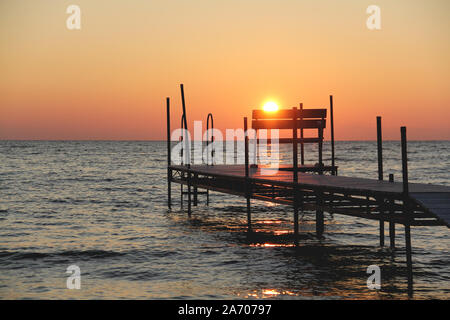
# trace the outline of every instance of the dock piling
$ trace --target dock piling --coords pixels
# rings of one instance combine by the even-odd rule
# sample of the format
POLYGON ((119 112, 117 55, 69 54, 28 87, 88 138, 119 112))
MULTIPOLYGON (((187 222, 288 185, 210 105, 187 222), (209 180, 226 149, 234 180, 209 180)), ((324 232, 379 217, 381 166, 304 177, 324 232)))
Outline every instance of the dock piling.
MULTIPOLYGON (((382 146, 382 135, 381 116, 377 116, 376 118, 377 124, 377 145, 378 167, 378 180, 382 181, 383 179, 383 167, 382 146)), ((380 217, 379 224, 379 228, 380 246, 384 246, 384 221, 382 217, 380 217)), ((380 205, 380 215, 382 215, 382 210, 380 205)))
POLYGON ((382 149, 382 136, 381 117, 379 116, 376 117, 377 123, 377 145, 378 165, 378 180, 383 180, 383 168, 382 149))
MULTIPOLYGON (((391 220, 389 223, 389 233, 390 245, 390 249, 393 250, 395 249, 395 223, 391 220)), ((395 202, 392 198, 390 201, 390 205, 391 209, 390 212, 391 216, 393 216, 395 212, 394 205, 395 202)))
MULTIPOLYGON (((389 222, 389 230, 390 248, 391 250, 395 249, 395 222, 392 221, 392 218, 389 222)), ((394 201, 392 198, 390 201, 390 205, 391 209, 390 211, 391 217, 395 212, 394 208, 393 210, 394 205, 394 201)), ((394 174, 389 174, 389 182, 394 182, 394 174)))
MULTIPOLYGON (((384 239, 384 220, 381 216, 379 223, 379 236, 380 246, 383 247, 385 242, 384 239)), ((379 214, 382 215, 384 214, 383 209, 383 205, 384 205, 382 201, 381 200, 379 207, 379 214)))
POLYGON ((191 217, 191 172, 189 169, 188 174, 187 180, 188 184, 188 216, 191 217))
POLYGON ((331 144, 331 156, 332 166, 333 168, 332 175, 337 175, 336 169, 334 169, 335 167, 335 159, 334 132, 334 123, 333 104, 333 97, 334 96, 330 95, 330 116, 331 144))
MULTIPOLYGON (((193 206, 197 206, 198 202, 198 189, 196 185, 194 185, 193 190, 193 206)), ((197 181, 198 177, 198 175, 196 174, 194 174, 194 181, 197 181)))
POLYGON ((401 138, 402 160, 403 189, 404 202, 403 205, 406 218, 405 226, 405 235, 406 257, 407 267, 408 289, 408 295, 412 298, 413 288, 413 277, 412 254, 411 240, 410 227, 410 214, 411 214, 409 205, 408 200, 409 187, 408 186, 408 178, 407 155, 407 144, 406 127, 402 126, 401 129, 401 138))
MULTIPOLYGON (((298 132, 297 125, 297 117, 298 119, 297 112, 297 108, 293 106, 292 110, 293 110, 292 114, 293 114, 293 161, 293 178, 294 182, 298 182, 298 147, 297 130, 298 132)), ((294 197, 295 195, 295 190, 294 192, 294 197)))
POLYGON ((407 156, 407 144, 406 131, 406 127, 401 127, 401 139, 402 159, 402 167, 403 187, 403 192, 406 196, 407 195, 409 191, 408 182, 408 177, 407 156))
POLYGON ((251 193, 249 179, 249 143, 248 132, 247 117, 244 117, 244 124, 245 156, 245 191, 247 207, 247 218, 248 232, 252 232, 251 221, 251 214, 250 201, 251 193))
POLYGON ((317 196, 316 221, 316 236, 319 238, 321 238, 323 234, 324 230, 324 220, 323 207, 322 209, 323 202, 322 193, 320 192, 318 192, 317 196))
MULTIPOLYGON (((302 127, 300 130, 300 136, 301 140, 300 147, 301 151, 300 152, 300 157, 301 165, 304 165, 304 140, 303 142, 304 136, 304 130, 302 127)), ((300 103, 300 120, 303 120, 303 103, 300 103)))
POLYGON ((170 167, 171 163, 171 149, 170 138, 171 140, 170 133, 170 99, 168 96, 166 99, 167 129, 167 164, 168 162, 167 171, 167 175, 168 205, 169 211, 171 208, 171 171, 170 167))

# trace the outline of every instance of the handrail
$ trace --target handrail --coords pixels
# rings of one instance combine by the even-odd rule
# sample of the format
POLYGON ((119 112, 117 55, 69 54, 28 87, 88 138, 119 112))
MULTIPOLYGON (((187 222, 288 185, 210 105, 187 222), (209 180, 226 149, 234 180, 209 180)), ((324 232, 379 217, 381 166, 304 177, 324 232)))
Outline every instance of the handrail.
MULTIPOLYGON (((209 113, 207 117, 207 133, 206 146, 208 149, 209 144, 214 142, 214 128, 213 117, 212 113, 209 113), (209 140, 209 125, 211 119, 211 127, 212 131, 211 136, 211 140, 209 140)), ((214 148, 212 148, 211 153, 211 159, 212 157, 211 165, 214 165, 214 157, 215 153, 214 148)), ((207 159, 206 164, 209 165, 209 154, 207 151, 207 159)))
MULTIPOLYGON (((184 114, 181 117, 181 124, 182 134, 179 139, 180 143, 181 142, 185 141, 185 129, 187 132, 186 126, 185 128, 186 118, 184 114)), ((183 157, 185 145, 185 143, 183 143, 181 144, 180 155, 180 160, 182 166, 183 164, 183 157)))

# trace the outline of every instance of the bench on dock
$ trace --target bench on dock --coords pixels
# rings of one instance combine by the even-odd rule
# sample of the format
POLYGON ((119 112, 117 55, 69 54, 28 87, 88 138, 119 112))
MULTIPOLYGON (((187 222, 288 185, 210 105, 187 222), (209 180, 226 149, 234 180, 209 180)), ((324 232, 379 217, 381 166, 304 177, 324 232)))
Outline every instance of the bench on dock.
MULTIPOLYGON (((257 151, 259 143, 258 130, 263 129, 269 129, 292 130, 292 138, 279 138, 279 142, 284 144, 288 143, 293 144, 293 163, 292 167, 284 167, 279 170, 293 171, 295 169, 299 172, 317 172, 321 174, 324 172, 329 172, 335 176, 337 173, 337 166, 334 165, 334 152, 332 152, 332 165, 323 165, 323 151, 324 131, 326 124, 327 109, 303 109, 302 103, 299 110, 295 107, 291 109, 283 109, 272 112, 267 112, 263 110, 253 110, 252 115, 252 127, 256 133, 256 145, 257 151), (315 164, 305 164, 304 147, 304 143, 316 143, 318 146, 318 162, 315 164), (316 130, 317 135, 312 137, 304 137, 304 129, 309 129, 316 130), (297 145, 300 144, 300 165, 298 165, 297 145), (298 137, 298 130, 300 130, 300 137, 298 137)), ((332 145, 334 148, 334 133, 332 136, 332 145)), ((271 139, 268 139, 267 143, 271 143, 271 139)))

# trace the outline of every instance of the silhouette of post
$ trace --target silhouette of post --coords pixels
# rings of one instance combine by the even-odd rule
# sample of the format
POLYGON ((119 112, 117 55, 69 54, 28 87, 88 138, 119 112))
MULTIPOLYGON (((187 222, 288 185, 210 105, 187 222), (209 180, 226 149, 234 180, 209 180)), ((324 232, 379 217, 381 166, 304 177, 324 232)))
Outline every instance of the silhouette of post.
MULTIPOLYGON (((298 202, 297 187, 296 183, 298 182, 298 150, 297 123, 298 115, 296 106, 292 108, 293 126, 293 178, 294 182, 293 189, 293 193, 294 215, 294 232, 295 244, 298 245, 298 233, 299 229, 298 222, 298 202)), ((303 140, 301 143, 301 149, 303 146, 303 140)), ((302 103, 301 106, 302 108, 302 103)))
POLYGON ((166 99, 167 127, 167 175, 168 195, 168 205, 169 211, 171 208, 171 168, 170 170, 171 162, 171 149, 170 138, 171 140, 170 133, 170 99, 168 96, 166 99))
POLYGON ((383 180, 383 168, 382 149, 382 133, 381 118, 382 117, 378 116, 376 117, 377 123, 377 145, 378 165, 378 180, 383 180))
MULTIPOLYGON (((304 130, 302 126, 300 128, 300 136, 301 140, 300 145, 300 157, 301 165, 304 165, 304 143, 303 139, 304 137, 304 130)), ((300 120, 303 120, 303 103, 300 103, 300 120)))
MULTIPOLYGON (((378 180, 382 181, 383 179, 383 168, 382 147, 382 133, 381 118, 382 117, 378 116, 376 117, 377 123, 377 144, 378 166, 378 180)), ((384 246, 384 221, 382 217, 380 217, 379 224, 379 232, 380 246, 384 246)), ((382 214, 382 201, 380 201, 379 206, 379 212, 381 216, 382 214)))
POLYGON ((334 122, 333 103, 333 97, 334 96, 330 95, 330 121, 331 127, 330 125, 331 133, 331 156, 333 171, 332 169, 332 174, 335 175, 337 174, 335 167, 335 150, 334 131, 334 122))
POLYGON ((401 127, 401 138, 402 160, 403 189, 404 206, 405 222, 405 239, 406 253, 407 267, 408 289, 408 293, 411 297, 413 293, 413 278, 412 255, 411 239, 410 228, 410 222, 411 214, 409 204, 408 196, 409 192, 408 181, 407 155, 407 146, 406 127, 401 127))
POLYGON ((250 188, 251 188, 249 181, 249 141, 248 134, 247 117, 244 117, 244 121, 245 151, 245 191, 247 207, 247 216, 248 232, 252 232, 251 223, 251 217, 250 200, 251 192, 250 188))
MULTIPOLYGON (((392 219, 390 219, 389 224, 389 232, 390 244, 390 248, 393 250, 395 247, 395 222, 392 221, 392 219)), ((394 205, 394 200, 391 199, 390 201, 391 211, 391 215, 392 217, 395 212, 394 205)), ((389 174, 389 182, 394 182, 394 174, 389 174)))

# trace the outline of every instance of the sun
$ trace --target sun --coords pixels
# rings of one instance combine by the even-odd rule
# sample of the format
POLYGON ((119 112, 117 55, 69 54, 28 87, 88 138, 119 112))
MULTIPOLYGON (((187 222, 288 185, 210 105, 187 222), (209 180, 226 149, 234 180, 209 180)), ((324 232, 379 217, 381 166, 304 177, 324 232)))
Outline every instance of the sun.
POLYGON ((263 110, 267 112, 274 112, 278 110, 279 109, 278 105, 274 102, 272 101, 268 101, 270 102, 266 102, 263 107, 263 110))

